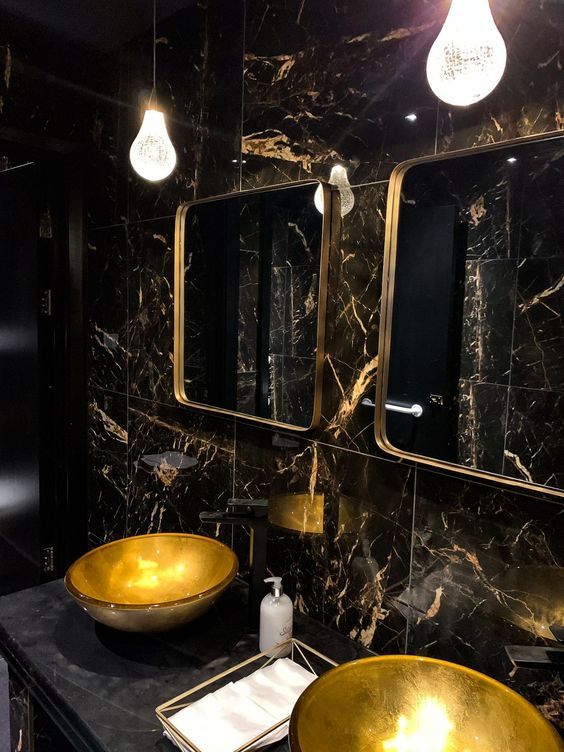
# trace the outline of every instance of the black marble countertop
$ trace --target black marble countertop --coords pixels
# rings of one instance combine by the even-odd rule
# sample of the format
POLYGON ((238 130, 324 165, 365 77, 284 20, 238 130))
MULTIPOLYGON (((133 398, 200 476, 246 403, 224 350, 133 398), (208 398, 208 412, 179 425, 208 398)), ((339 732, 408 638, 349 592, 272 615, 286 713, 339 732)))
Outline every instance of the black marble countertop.
MULTIPOLYGON (((119 633, 97 624, 73 602, 66 592, 62 581, 58 580, 0 598, 0 648, 14 673, 30 690, 35 700, 61 729, 79 752, 171 752, 176 748, 162 736, 162 730, 154 712, 156 706, 259 652, 257 636, 249 631, 246 621, 246 590, 237 582, 204 617, 176 632, 150 636, 119 633)), ((339 663, 369 654, 363 648, 307 617, 296 613, 294 633, 296 637, 339 663)), ((274 748, 279 752, 289 749, 285 743, 274 748)))

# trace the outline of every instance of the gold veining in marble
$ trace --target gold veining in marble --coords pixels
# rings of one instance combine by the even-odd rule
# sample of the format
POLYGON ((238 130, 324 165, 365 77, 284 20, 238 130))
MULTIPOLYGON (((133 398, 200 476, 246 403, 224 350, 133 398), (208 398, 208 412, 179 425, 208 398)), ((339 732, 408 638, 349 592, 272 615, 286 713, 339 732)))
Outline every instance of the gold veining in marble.
POLYGON ((554 641, 556 639, 549 628, 554 625, 558 626, 564 624, 564 569, 556 566, 525 566, 510 568, 495 581, 496 591, 496 614, 536 637, 554 641))

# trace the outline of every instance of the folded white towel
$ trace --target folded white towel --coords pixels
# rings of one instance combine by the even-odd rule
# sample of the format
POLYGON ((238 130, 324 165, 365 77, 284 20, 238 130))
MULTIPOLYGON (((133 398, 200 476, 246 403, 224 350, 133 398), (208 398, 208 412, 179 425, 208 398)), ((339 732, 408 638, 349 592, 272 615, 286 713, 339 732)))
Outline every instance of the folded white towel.
MULTIPOLYGON (((168 721, 203 752, 233 752, 290 715, 299 696, 309 684, 315 680, 316 676, 289 659, 283 658, 237 682, 231 683, 193 703, 172 716, 168 721)), ((280 740, 286 736, 288 723, 255 744, 253 750, 280 740)))
POLYGON ((299 696, 311 682, 315 680, 316 676, 289 659, 283 658, 256 672, 237 683, 238 690, 254 701, 258 705, 272 716, 277 722, 289 716, 299 696))

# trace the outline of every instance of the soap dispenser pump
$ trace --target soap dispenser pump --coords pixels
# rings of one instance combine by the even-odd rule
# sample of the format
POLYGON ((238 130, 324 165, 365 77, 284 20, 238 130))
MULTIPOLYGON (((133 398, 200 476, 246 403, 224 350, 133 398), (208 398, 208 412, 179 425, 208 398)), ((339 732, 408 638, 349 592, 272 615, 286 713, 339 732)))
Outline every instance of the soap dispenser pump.
MULTIPOLYGON (((264 597, 261 603, 260 615, 259 649, 263 652, 290 639, 293 631, 293 608, 291 599, 283 592, 282 577, 271 577, 264 579, 265 583, 272 583, 271 592, 264 597)), ((282 651, 276 651, 276 657, 282 657, 288 655, 292 649, 290 645, 282 651)))

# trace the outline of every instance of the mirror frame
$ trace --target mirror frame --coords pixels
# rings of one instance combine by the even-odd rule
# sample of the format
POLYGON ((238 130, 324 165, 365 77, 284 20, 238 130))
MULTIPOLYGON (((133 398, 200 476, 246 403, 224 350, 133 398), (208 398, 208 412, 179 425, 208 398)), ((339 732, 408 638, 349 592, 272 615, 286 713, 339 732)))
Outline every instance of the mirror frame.
POLYGON ((396 166, 391 175, 388 189, 382 282, 381 316, 380 323, 378 357, 379 366, 376 381, 375 416, 374 420, 375 436, 378 447, 387 453, 399 458, 464 475, 491 481, 515 488, 558 497, 564 497, 564 490, 512 478, 487 471, 473 468, 401 450, 395 447, 386 436, 386 396, 388 389, 389 363, 390 358, 396 260, 398 240, 399 217, 403 179, 408 171, 415 166, 435 162, 440 162, 487 152, 513 148, 517 145, 552 140, 564 140, 564 131, 551 131, 543 134, 537 134, 483 146, 423 157, 405 161, 396 166))
POLYGON ((334 191, 328 183, 312 179, 273 185, 260 188, 233 192, 181 204, 176 211, 174 258, 174 341, 173 358, 174 394, 179 403, 196 409, 243 418, 255 422, 299 432, 306 432, 317 426, 321 416, 321 407, 323 372, 325 357, 325 341, 329 254, 332 239, 338 236, 340 225, 336 224, 340 218, 338 192, 334 191), (322 187, 324 208, 322 223, 319 275, 314 390, 312 420, 308 426, 299 426, 189 400, 186 395, 184 375, 185 361, 185 348, 184 337, 185 317, 184 242, 187 213, 191 207, 211 202, 288 189, 308 185, 322 187))

